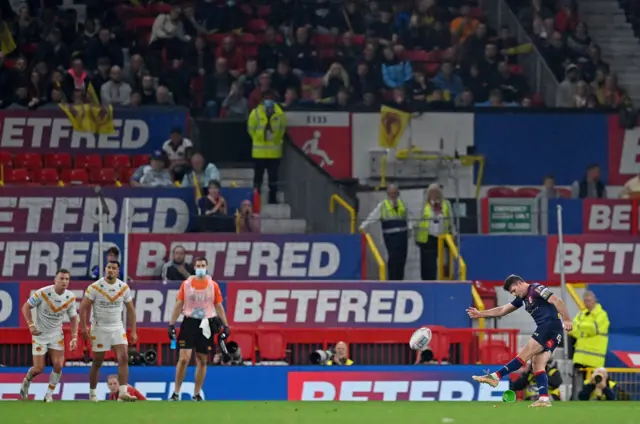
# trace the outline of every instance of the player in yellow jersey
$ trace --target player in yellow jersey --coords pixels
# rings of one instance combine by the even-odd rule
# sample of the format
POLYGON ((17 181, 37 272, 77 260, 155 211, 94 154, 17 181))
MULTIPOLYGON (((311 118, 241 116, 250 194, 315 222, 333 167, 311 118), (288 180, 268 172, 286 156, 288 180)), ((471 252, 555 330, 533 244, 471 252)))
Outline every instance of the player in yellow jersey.
POLYGON ((32 294, 22 307, 22 312, 33 338, 32 344, 33 364, 24 378, 20 391, 21 398, 24 400, 28 399, 30 385, 33 378, 42 373, 45 366, 45 356, 48 351, 53 367, 49 381, 49 385, 43 401, 47 402, 53 402, 52 396, 56 386, 61 378, 62 368, 64 364, 64 345, 63 324, 65 316, 71 319, 71 334, 70 351, 76 350, 77 344, 78 322, 76 304, 76 298, 71 291, 67 290, 70 280, 70 273, 65 269, 61 269, 55 275, 54 284, 47 286, 36 291, 32 294), (35 309, 35 322, 32 316, 35 309))
POLYGON ((130 327, 130 334, 131 342, 135 344, 137 342, 135 310, 131 291, 128 285, 119 279, 120 263, 112 259, 105 267, 105 276, 92 284, 88 287, 80 306, 80 328, 84 337, 92 343, 93 360, 89 376, 90 384, 90 401, 98 401, 96 392, 100 369, 107 351, 111 350, 115 352, 118 364, 119 394, 119 401, 133 401, 137 399, 128 393, 128 342, 123 315, 123 311, 126 306, 130 327), (91 330, 87 325, 87 313, 91 308, 91 330))

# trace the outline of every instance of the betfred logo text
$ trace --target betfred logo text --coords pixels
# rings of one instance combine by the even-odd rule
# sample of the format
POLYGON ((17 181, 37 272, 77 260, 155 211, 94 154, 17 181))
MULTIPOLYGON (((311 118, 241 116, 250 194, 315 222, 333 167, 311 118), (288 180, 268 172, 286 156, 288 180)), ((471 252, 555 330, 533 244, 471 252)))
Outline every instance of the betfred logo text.
POLYGON ((633 211, 634 203, 629 200, 586 199, 583 202, 583 229, 585 234, 605 234, 630 235, 635 231, 636 235, 639 226, 638 219, 638 210, 633 211), (634 220, 634 225, 632 226, 634 220))
POLYGON ((631 129, 625 129, 620 126, 618 117, 613 115, 609 117, 609 134, 608 153, 609 159, 608 168, 609 172, 608 179, 608 184, 613 185, 624 185, 628 180, 636 175, 640 172, 640 127, 635 127, 631 129))
POLYGON ((346 372, 326 373, 304 372, 288 372, 288 400, 293 401, 471 401, 500 401, 503 392, 509 388, 509 381, 501 381, 496 388, 478 384, 469 379, 453 380, 437 378, 437 373, 419 372, 396 372, 392 373, 380 372, 346 372))
MULTIPOLYGON (((640 278, 640 244, 636 237, 623 237, 587 235, 583 236, 566 236, 564 243, 564 267, 566 275, 568 281, 609 282, 637 282, 640 278)), ((555 280, 559 278, 561 261, 557 236, 549 236, 548 250, 549 280, 555 280)))
POLYGON ((277 236, 263 235, 259 237, 231 235, 192 234, 180 236, 146 235, 137 235, 131 238, 129 254, 132 278, 139 280, 159 278, 162 267, 171 257, 171 253, 176 246, 183 246, 187 253, 186 261, 191 262, 195 257, 204 256, 209 261, 209 271, 214 278, 221 279, 249 280, 272 279, 319 279, 358 278, 361 273, 361 240, 356 236, 277 236))
POLYGON ((234 324, 252 324, 293 327, 386 325, 384 324, 407 325, 419 322, 423 316, 425 303, 422 295, 418 290, 390 289, 379 289, 379 285, 360 283, 352 289, 333 283, 316 283, 294 289, 289 285, 274 283, 258 283, 244 289, 245 284, 231 284, 227 286, 227 307, 234 324))

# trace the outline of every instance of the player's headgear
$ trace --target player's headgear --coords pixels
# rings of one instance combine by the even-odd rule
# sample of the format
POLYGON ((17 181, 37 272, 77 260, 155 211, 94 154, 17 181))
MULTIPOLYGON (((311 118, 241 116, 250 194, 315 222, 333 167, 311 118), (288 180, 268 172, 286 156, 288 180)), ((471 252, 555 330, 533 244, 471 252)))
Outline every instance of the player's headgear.
POLYGON ((514 274, 511 274, 505 279, 503 289, 508 292, 513 284, 515 284, 519 282, 524 282, 524 279, 514 274))

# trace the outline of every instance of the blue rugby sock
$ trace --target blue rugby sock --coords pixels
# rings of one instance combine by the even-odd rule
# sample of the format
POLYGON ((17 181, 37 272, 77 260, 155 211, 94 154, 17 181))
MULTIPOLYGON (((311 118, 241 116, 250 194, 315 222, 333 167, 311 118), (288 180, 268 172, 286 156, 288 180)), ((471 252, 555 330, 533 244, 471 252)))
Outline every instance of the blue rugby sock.
POLYGON ((536 384, 538 388, 539 396, 539 398, 545 398, 545 396, 548 400, 548 377, 546 371, 540 371, 536 373, 535 374, 536 384))
POLYGON ((491 374, 498 379, 502 378, 515 371, 521 368, 525 363, 520 357, 516 357, 502 368, 496 372, 491 374))

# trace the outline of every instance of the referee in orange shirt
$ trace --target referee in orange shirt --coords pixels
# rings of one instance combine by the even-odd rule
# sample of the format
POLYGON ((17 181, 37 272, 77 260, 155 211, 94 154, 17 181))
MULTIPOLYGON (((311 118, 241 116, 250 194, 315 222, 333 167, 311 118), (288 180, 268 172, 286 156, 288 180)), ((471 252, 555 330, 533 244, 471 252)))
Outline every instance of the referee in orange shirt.
POLYGON ((176 368, 175 389, 169 401, 180 401, 180 391, 194 348, 196 352, 196 368, 194 394, 192 400, 197 401, 202 401, 201 391, 205 378, 209 352, 214 349, 213 341, 214 335, 223 330, 219 337, 224 340, 229 336, 229 329, 225 311, 222 304, 223 298, 218 284, 207 273, 208 261, 203 257, 198 257, 195 262, 195 274, 183 282, 177 295, 177 299, 169 325, 169 336, 171 340, 176 340, 175 323, 180 315, 184 315, 177 340, 180 351, 176 368))

